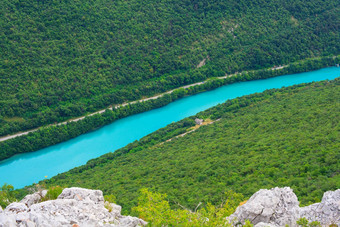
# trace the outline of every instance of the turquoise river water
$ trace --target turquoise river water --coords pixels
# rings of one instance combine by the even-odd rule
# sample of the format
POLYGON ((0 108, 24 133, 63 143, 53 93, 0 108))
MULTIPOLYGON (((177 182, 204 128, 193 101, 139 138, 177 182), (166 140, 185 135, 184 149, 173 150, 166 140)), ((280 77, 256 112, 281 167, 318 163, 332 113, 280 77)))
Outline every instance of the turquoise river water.
POLYGON ((0 162, 0 187, 5 183, 12 184, 15 188, 20 188, 53 176, 84 164, 89 160, 100 156, 106 153, 114 151, 159 129, 173 122, 175 122, 209 108, 230 99, 274 88, 279 88, 307 82, 326 80, 331 80, 340 76, 340 68, 335 67, 331 67, 315 71, 281 76, 273 78, 261 80, 236 83, 218 88, 214 90, 183 98, 167 105, 167 106, 131 116, 118 120, 111 124, 94 131, 62 143, 34 152, 17 155, 4 161, 0 162))

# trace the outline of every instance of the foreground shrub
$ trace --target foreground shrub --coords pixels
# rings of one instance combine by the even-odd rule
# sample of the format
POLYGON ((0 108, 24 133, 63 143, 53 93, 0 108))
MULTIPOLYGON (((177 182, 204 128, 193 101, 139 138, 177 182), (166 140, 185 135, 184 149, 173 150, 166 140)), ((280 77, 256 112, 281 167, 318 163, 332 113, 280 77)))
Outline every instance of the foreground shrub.
POLYGON ((141 195, 138 200, 138 206, 133 208, 133 211, 138 213, 140 218, 148 222, 150 226, 232 226, 226 222, 225 217, 229 216, 235 209, 243 198, 242 194, 235 193, 229 190, 226 194, 226 198, 220 206, 215 206, 209 203, 204 208, 197 210, 201 203, 199 203, 194 212, 185 208, 174 210, 170 208, 169 201, 166 200, 167 196, 166 194, 155 193, 151 192, 147 189, 141 189, 141 195))

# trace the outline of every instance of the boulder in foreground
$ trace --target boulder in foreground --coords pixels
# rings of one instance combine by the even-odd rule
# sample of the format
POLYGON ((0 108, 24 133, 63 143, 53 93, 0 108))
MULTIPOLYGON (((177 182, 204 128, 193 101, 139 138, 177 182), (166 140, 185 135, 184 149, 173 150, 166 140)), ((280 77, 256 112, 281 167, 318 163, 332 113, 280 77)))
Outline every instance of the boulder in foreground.
POLYGON ((74 227, 81 226, 129 226, 127 227, 143 226, 147 224, 145 221, 135 217, 121 215, 121 207, 115 204, 104 203, 103 193, 99 190, 92 190, 80 188, 66 188, 58 197, 57 199, 38 203, 41 199, 39 199, 37 193, 25 197, 22 201, 10 204, 4 211, 0 212, 0 226, 12 227, 21 226, 37 227, 40 226, 49 227, 70 226, 74 227), (110 211, 104 206, 106 205, 110 207, 110 211))
POLYGON ((340 226, 340 189, 333 191, 329 191, 325 193, 320 203, 316 203, 305 207, 299 207, 299 202, 292 189, 288 187, 280 188, 277 187, 270 190, 262 189, 257 192, 243 205, 237 208, 234 214, 233 214, 226 219, 234 224, 238 221, 243 223, 248 220, 257 227, 264 226, 284 226, 288 224, 290 226, 297 226, 296 221, 302 218, 306 218, 309 222, 316 221, 320 223, 321 225, 326 226, 333 224, 340 226))

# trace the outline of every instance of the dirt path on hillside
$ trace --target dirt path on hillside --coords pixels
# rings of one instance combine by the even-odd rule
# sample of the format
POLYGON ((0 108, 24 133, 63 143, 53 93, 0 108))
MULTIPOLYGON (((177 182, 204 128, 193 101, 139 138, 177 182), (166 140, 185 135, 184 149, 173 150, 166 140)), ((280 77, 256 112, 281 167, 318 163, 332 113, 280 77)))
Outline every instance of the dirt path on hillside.
MULTIPOLYGON (((61 125, 67 124, 69 122, 76 122, 84 119, 85 117, 90 116, 97 114, 101 114, 105 112, 108 109, 112 110, 113 108, 117 108, 132 104, 139 102, 142 102, 150 100, 156 99, 166 94, 170 94, 176 90, 181 88, 185 89, 191 87, 201 85, 208 81, 206 79, 205 81, 199 82, 192 84, 187 85, 173 89, 164 93, 147 98, 126 103, 116 105, 112 107, 112 106, 92 113, 85 116, 80 117, 71 119, 60 123, 48 125, 33 129, 23 132, 19 132, 15 134, 2 137, 0 137, 0 142, 20 136, 28 134, 28 133, 36 131, 43 127, 45 127, 61 125)), ((226 74, 225 76, 221 77, 217 77, 217 79, 223 79, 234 76, 239 73, 236 72, 236 73, 228 75, 226 74)), ((287 67, 287 65, 283 66, 275 67, 272 68, 272 70, 276 70, 281 69, 285 67, 287 67)))
POLYGON ((166 142, 162 142, 158 145, 161 145, 167 142, 169 142, 176 138, 183 137, 186 135, 195 131, 199 128, 204 125, 209 125, 221 120, 221 118, 218 119, 214 121, 209 121, 203 122, 201 125, 197 125, 191 128, 194 128, 182 134, 176 136, 172 138, 165 141, 166 142))

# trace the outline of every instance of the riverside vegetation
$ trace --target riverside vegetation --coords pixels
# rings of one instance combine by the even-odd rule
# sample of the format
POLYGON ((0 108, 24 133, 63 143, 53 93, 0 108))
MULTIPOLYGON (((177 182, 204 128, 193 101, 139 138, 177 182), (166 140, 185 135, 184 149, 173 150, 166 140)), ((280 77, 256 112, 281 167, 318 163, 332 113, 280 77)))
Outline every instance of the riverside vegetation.
POLYGON ((289 1, 237 0, 213 2, 206 0, 126 1, 120 0, 113 2, 108 0, 78 1, 36 0, 32 1, 2 0, 0 4, 0 36, 2 41, 0 45, 1 54, 0 59, 0 136, 45 125, 83 115, 108 106, 160 93, 179 86, 203 80, 209 77, 215 77, 242 71, 266 68, 289 63, 308 58, 338 55, 340 51, 338 22, 340 13, 338 2, 333 0, 303 0, 289 1))
POLYGON ((124 212, 130 212, 131 208, 137 205, 138 191, 143 188, 167 194, 171 206, 176 207, 178 203, 194 211, 199 202, 216 204, 220 204, 226 190, 232 190, 247 197, 262 188, 270 188, 276 186, 289 186, 293 188, 303 205, 318 202, 325 191, 340 188, 339 153, 340 144, 338 139, 339 121, 340 79, 293 86, 281 89, 275 89, 231 100, 161 129, 123 148, 90 161, 85 165, 58 175, 43 182, 48 186, 60 185, 64 187, 77 186, 99 189, 107 195, 115 194, 117 203, 123 206, 124 212), (221 119, 212 124, 201 127, 195 131, 182 137, 175 138, 175 136, 191 130, 195 117, 214 120, 221 119), (169 142, 164 142, 170 138, 174 138, 169 142))
MULTIPOLYGON (((43 128, 36 132, 0 143, 0 161, 15 154, 37 150, 69 139, 102 126, 122 117, 159 107, 184 96, 215 88, 224 84, 316 69, 338 63, 339 49, 339 4, 335 0, 255 1, 237 0, 213 2, 206 0, 127 1, 119 0, 114 2, 106 0, 79 1, 36 0, 32 1, 4 0, 0 2, 1 43, 0 70, 0 136, 71 119, 113 105, 161 93, 180 86, 209 79, 205 84, 187 89, 181 89, 157 99, 124 107, 61 126, 43 128), (212 78, 244 71, 245 73, 221 80, 212 78), (277 65, 289 65, 281 70, 263 70, 277 65)), ((196 214, 177 209, 179 203, 193 211, 201 201, 203 207, 196 213, 198 218, 211 215, 210 219, 218 224, 244 197, 248 197, 259 189, 277 186, 292 186, 304 205, 319 201, 324 191, 340 188, 339 159, 339 93, 340 79, 273 90, 232 100, 161 129, 117 151, 89 161, 86 165, 76 168, 45 181, 46 187, 51 187, 50 196, 55 197, 62 186, 80 186, 103 190, 107 198, 113 198, 123 206, 125 213, 135 213, 150 217, 149 221, 160 224, 178 217, 186 220, 196 214), (182 137, 175 137, 192 129, 195 117, 217 121, 182 137), (226 194, 235 197, 226 204, 226 194), (210 204, 221 204, 218 208, 210 204)), ((0 190, 0 206, 5 205, 28 192, 29 188, 14 191, 12 186, 5 184, 0 190)), ((309 225, 304 220, 300 220, 301 225, 309 225)))
POLYGON ((213 89, 226 84, 242 81, 261 79, 287 74, 291 74, 316 69, 335 64, 335 62, 339 62, 339 56, 337 57, 327 57, 310 59, 291 64, 279 70, 265 69, 263 70, 249 71, 233 75, 230 77, 222 78, 211 78, 203 83, 184 89, 185 88, 175 89, 172 93, 163 95, 159 98, 137 103, 131 104, 117 108, 107 109, 105 113, 88 116, 83 120, 60 125, 41 128, 37 131, 18 137, 0 143, 0 160, 8 158, 16 154, 33 151, 70 139, 82 134, 90 131, 124 117, 166 105, 171 102, 184 96, 191 95, 204 91, 213 89))
MULTIPOLYGON (((41 186, 50 188, 47 194, 48 199, 54 199, 61 193, 61 188, 53 185, 73 186, 86 186, 105 190, 105 200, 129 206, 123 212, 137 215, 155 226, 162 225, 174 225, 186 223, 193 226, 224 226, 225 217, 230 215, 242 201, 260 188, 289 185, 294 188, 304 205, 319 201, 324 191, 339 188, 339 143, 336 139, 339 128, 339 93, 340 79, 315 83, 298 85, 281 89, 275 89, 235 99, 199 113, 197 117, 216 120, 213 124, 199 127, 196 131, 181 137, 174 137, 192 129, 195 116, 170 125, 151 134, 115 152, 90 161, 88 164, 59 175, 38 185, 15 191, 10 185, 4 185, 0 190, 0 202, 3 207, 29 191, 41 186), (168 200, 166 195, 158 192, 168 193, 168 200), (164 142, 172 137, 172 141, 164 142), (236 193, 231 190, 242 192, 236 193)), ((310 223, 301 217, 296 223, 303 226, 320 226, 317 222, 310 223)), ((251 226, 250 222, 246 222, 246 226, 251 226)))

